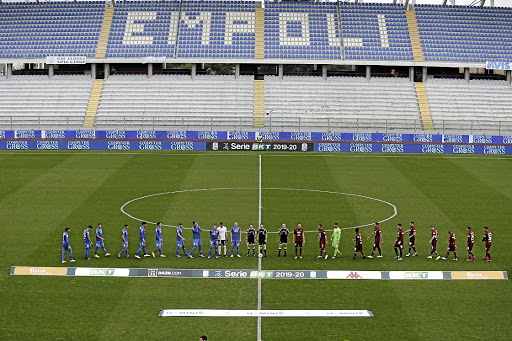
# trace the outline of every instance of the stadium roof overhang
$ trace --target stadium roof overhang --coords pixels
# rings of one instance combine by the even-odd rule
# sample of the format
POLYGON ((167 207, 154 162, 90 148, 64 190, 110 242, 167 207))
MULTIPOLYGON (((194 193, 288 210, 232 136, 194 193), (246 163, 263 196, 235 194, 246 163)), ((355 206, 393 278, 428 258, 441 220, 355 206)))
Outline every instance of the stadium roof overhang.
MULTIPOLYGON (((418 66, 452 68, 486 68, 486 62, 467 63, 461 62, 434 62, 430 61, 426 62, 402 61, 384 60, 323 60, 301 59, 226 59, 206 58, 202 59, 176 58, 168 58, 165 63, 174 64, 190 63, 227 64, 273 64, 302 65, 306 64, 310 65, 314 64, 325 65, 336 65, 387 66, 391 65, 396 66, 418 66)), ((143 58, 119 58, 97 59, 91 58, 86 61, 87 64, 143 64, 143 58)), ((46 63, 46 58, 30 59, 17 58, 19 59, 0 59, 0 64, 33 63, 46 63)))

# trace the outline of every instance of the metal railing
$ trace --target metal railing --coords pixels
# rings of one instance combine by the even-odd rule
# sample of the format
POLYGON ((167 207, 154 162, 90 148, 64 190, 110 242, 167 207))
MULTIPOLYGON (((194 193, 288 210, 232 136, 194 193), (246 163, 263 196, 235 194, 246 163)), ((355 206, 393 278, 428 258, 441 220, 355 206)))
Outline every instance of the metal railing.
MULTIPOLYGON (((484 120, 434 120, 434 131, 423 131, 421 119, 415 119, 405 115, 379 118, 376 114, 375 118, 346 117, 318 117, 276 116, 268 115, 262 118, 227 116, 170 116, 166 115, 154 116, 115 115, 96 117, 96 122, 93 130, 175 130, 184 131, 188 130, 211 131, 255 131, 278 132, 284 131, 297 132, 367 132, 390 133, 426 133, 449 134, 486 135, 512 135, 512 121, 484 120)), ((24 116, 0 116, 0 130, 82 130, 84 118, 80 116, 24 116)))

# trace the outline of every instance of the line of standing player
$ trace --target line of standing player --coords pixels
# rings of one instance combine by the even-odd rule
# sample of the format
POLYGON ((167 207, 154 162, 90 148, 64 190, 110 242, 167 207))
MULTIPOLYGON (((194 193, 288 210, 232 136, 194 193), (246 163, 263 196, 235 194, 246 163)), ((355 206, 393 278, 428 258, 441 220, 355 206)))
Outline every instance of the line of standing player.
MULTIPOLYGON (((413 221, 411 221, 409 229, 404 231, 401 224, 397 224, 397 237, 394 244, 395 260, 402 261, 404 245, 404 234, 409 233, 408 252, 405 256, 417 256, 416 245, 416 228, 413 221), (414 252, 412 255, 411 250, 414 252)), ((455 233, 448 228, 449 239, 447 242, 448 246, 446 255, 443 257, 437 252, 437 244, 439 236, 439 232, 432 226, 430 226, 431 237, 429 241, 431 248, 430 254, 427 259, 438 259, 447 260, 451 252, 454 256, 453 260, 457 262, 456 241, 455 233)), ((375 237, 372 252, 367 258, 372 258, 376 250, 379 252, 378 258, 382 257, 381 245, 383 245, 383 241, 382 232, 378 223, 374 223, 374 232, 367 238, 375 237)), ((492 263, 490 249, 492 245, 492 233, 488 227, 484 227, 484 236, 482 240, 486 247, 484 260, 492 263)), ((471 227, 467 227, 467 239, 466 246, 468 253, 467 262, 473 261, 475 257, 473 250, 475 240, 475 236, 471 227)), ((358 228, 355 229, 356 235, 354 240, 355 244, 353 259, 356 259, 357 253, 361 253, 363 259, 366 257, 363 251, 363 247, 360 233, 358 228)))
MULTIPOLYGON (((236 221, 228 234, 227 229, 221 222, 218 227, 215 223, 209 233, 209 253, 208 258, 212 257, 219 258, 223 249, 224 257, 228 257, 227 251, 228 235, 231 240, 231 258, 236 248, 236 256, 240 258, 241 230, 236 221)), ((268 232, 261 223, 257 231, 251 223, 246 233, 247 257, 252 249, 252 254, 256 257, 256 241, 258 248, 258 257, 267 257, 268 232)), ((199 257, 203 257, 201 235, 202 230, 198 223, 194 221, 192 228, 192 248, 190 252, 186 252, 182 222, 176 229, 176 257, 182 257, 178 254, 181 249, 186 257, 193 258, 194 249, 199 248, 199 257)), ((397 237, 394 244, 395 259, 402 261, 404 245, 404 234, 409 233, 408 252, 405 257, 417 256, 416 245, 416 227, 411 220, 409 229, 404 231, 401 224, 397 224, 397 237)), ((163 245, 162 224, 158 221, 155 231, 155 250, 149 255, 146 250, 146 229, 147 223, 143 222, 139 230, 139 248, 134 258, 141 258, 141 251, 144 257, 156 256, 165 257, 162 250, 163 245)), ((432 259, 435 254, 436 260, 442 259, 446 260, 451 252, 455 255, 453 260, 457 260, 455 232, 448 230, 449 236, 447 252, 445 257, 441 257, 437 251, 438 231, 431 225, 431 238, 429 242, 431 246, 431 253, 427 258, 432 259)), ((305 234, 300 222, 293 231, 293 241, 295 248, 295 259, 302 258, 303 250, 305 243, 305 234)), ((373 232, 367 239, 374 237, 372 253, 367 257, 372 259, 377 249, 379 258, 383 258, 382 252, 383 238, 379 223, 375 223, 373 232)), ((283 256, 287 258, 287 251, 289 231, 284 223, 278 231, 279 241, 278 258, 284 250, 283 256)), ((326 249, 327 243, 327 235, 322 224, 318 224, 318 238, 320 253, 317 257, 327 259, 328 255, 326 249)), ((333 252, 332 258, 336 258, 342 255, 339 249, 341 230, 338 223, 335 223, 331 237, 333 252)), ((62 263, 65 263, 65 252, 69 250, 70 262, 74 262, 72 251, 69 241, 70 227, 66 227, 63 234, 62 247, 62 263)), ((106 257, 110 255, 105 248, 101 222, 96 229, 96 247, 94 257, 99 258, 98 249, 102 249, 106 257)), ((486 248, 484 260, 491 262, 492 233, 488 227, 484 227, 484 235, 482 242, 486 243, 486 248)), ((355 228, 355 245, 352 259, 356 259, 357 253, 361 253, 362 257, 366 258, 363 249, 362 237, 359 228, 355 228)), ((475 257, 473 251, 475 237, 471 227, 467 227, 467 239, 468 261, 473 261, 475 257)), ((119 259, 126 253, 126 258, 130 258, 128 247, 128 225, 124 225, 121 235, 122 241, 122 250, 118 255, 119 259)), ((85 255, 85 259, 89 260, 89 253, 92 243, 90 235, 93 226, 89 225, 83 232, 85 255)))

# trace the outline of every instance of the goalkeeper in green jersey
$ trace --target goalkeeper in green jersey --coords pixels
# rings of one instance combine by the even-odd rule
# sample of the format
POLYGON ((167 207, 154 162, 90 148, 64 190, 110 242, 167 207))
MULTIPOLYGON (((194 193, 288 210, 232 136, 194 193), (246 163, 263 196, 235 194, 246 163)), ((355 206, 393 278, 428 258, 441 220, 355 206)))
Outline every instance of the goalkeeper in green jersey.
POLYGON ((334 226, 333 232, 331 237, 332 245, 334 251, 333 255, 333 259, 337 257, 337 256, 341 256, 342 254, 339 250, 339 244, 341 236, 341 230, 338 223, 335 223, 334 226))

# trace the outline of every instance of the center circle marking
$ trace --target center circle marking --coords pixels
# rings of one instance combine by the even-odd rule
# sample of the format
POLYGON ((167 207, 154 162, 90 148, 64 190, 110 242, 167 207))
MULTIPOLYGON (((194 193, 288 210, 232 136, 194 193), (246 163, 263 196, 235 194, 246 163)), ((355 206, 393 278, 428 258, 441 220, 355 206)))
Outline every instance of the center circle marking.
MULTIPOLYGON (((258 188, 205 188, 203 189, 193 189, 172 191, 156 193, 143 196, 132 199, 123 204, 120 209, 122 213, 131 218, 138 221, 145 221, 149 224, 156 224, 156 222, 152 222, 147 220, 138 218, 125 211, 126 206, 133 202, 152 197, 171 194, 192 192, 211 191, 234 190, 258 190, 258 188)), ((393 208, 393 214, 385 219, 377 221, 380 223, 387 221, 393 218, 397 215, 397 207, 388 201, 359 194, 340 192, 322 190, 293 188, 280 188, 271 187, 267 188, 262 188, 262 190, 273 190, 296 191, 320 193, 358 197, 379 202, 384 203, 393 208)), ((343 229, 353 229, 361 227, 372 226, 374 222, 371 223, 355 226, 340 228, 343 229)), ((171 227, 177 227, 173 225, 162 224, 162 226, 171 227)), ((307 232, 318 232, 316 231, 304 231, 307 232)), ((190 229, 189 227, 184 229, 190 229)))

